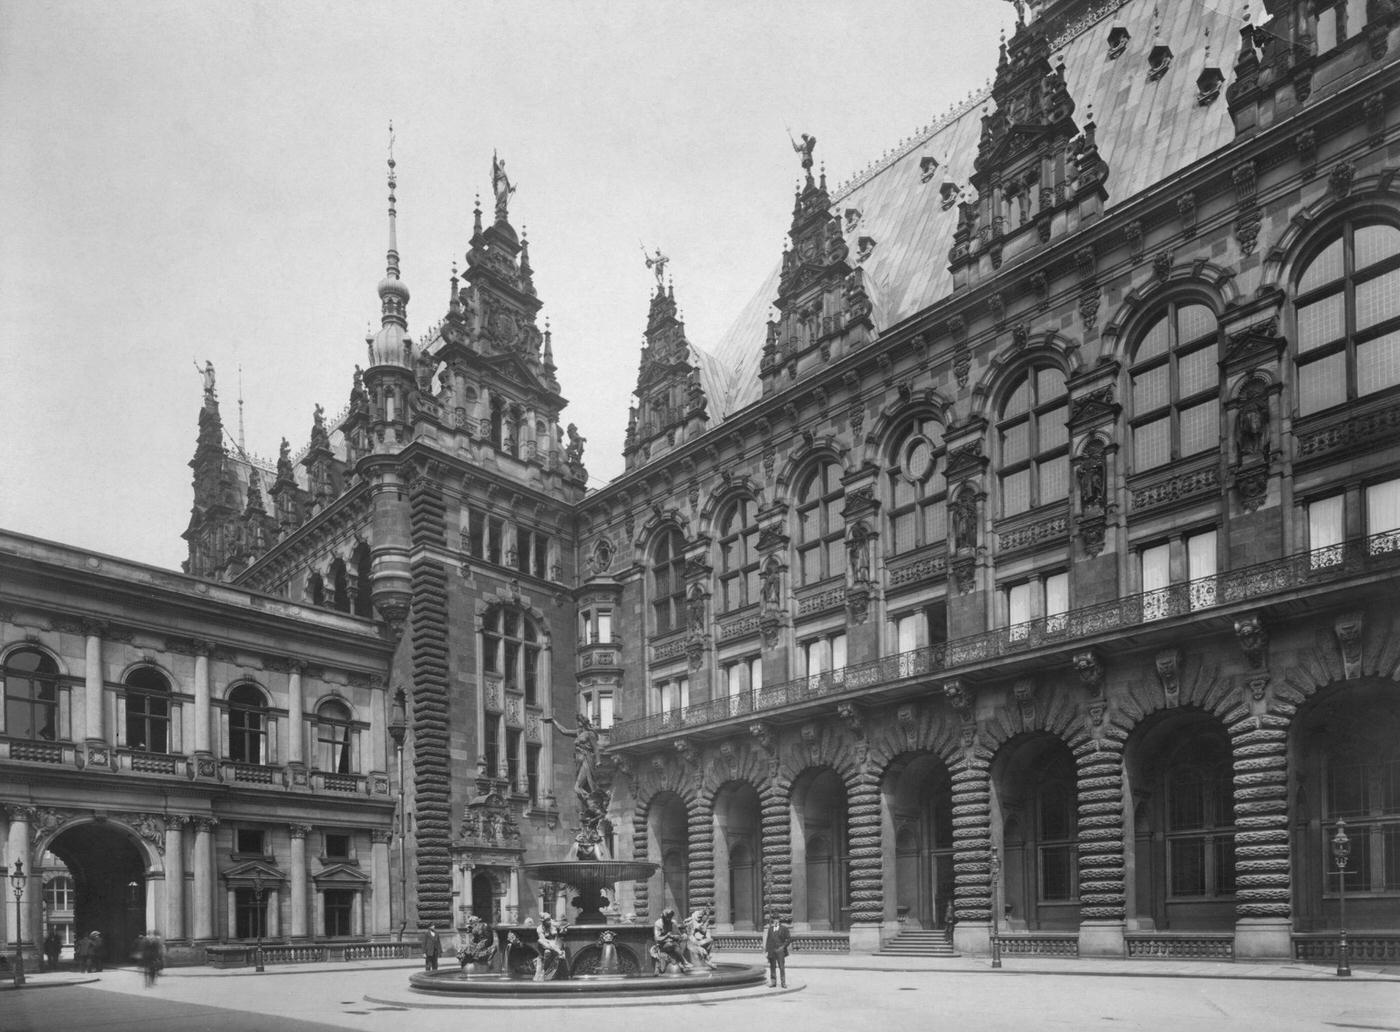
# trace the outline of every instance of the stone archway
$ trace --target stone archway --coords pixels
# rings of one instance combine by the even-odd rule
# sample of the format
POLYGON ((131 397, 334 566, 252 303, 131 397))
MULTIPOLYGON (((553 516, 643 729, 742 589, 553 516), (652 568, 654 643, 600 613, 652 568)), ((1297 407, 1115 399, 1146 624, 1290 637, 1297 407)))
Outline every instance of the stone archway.
POLYGON ((895 921, 913 928, 944 928, 944 917, 953 895, 951 780, 945 763, 932 752, 902 755, 888 767, 882 783, 883 835, 882 851, 887 860, 893 857, 893 872, 887 870, 883 917, 886 922, 895 921))
POLYGON ((73 825, 58 832, 51 840, 41 845, 65 864, 74 883, 73 925, 75 937, 98 931, 104 940, 105 963, 126 963, 135 939, 149 928, 166 933, 156 890, 162 883, 155 876, 147 848, 132 831, 114 822, 94 821, 73 825))

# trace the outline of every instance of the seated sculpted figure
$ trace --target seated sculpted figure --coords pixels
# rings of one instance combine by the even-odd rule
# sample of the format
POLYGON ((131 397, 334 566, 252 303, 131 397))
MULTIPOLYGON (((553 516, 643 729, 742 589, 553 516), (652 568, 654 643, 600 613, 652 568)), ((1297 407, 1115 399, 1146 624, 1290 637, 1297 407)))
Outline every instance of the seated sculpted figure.
POLYGON ((556 978, 560 965, 565 961, 565 950, 562 938, 563 926, 548 915, 543 915, 538 926, 536 947, 538 954, 535 964, 534 981, 547 981, 556 978))
POLYGON ((497 944, 491 930, 484 920, 474 915, 468 919, 466 930, 461 934, 457 957, 461 968, 465 970, 468 964, 478 965, 484 967, 489 966, 497 950, 497 944))
POLYGON ((715 970, 715 965, 710 958, 713 942, 713 936, 710 930, 710 920, 708 911, 704 908, 697 908, 685 922, 688 940, 687 951, 692 961, 700 963, 711 970, 715 970))
POLYGON ((676 922, 674 908, 666 907, 654 925, 654 942, 649 952, 654 964, 654 975, 664 975, 669 962, 673 961, 684 971, 690 971, 690 965, 684 957, 685 939, 682 927, 676 922))

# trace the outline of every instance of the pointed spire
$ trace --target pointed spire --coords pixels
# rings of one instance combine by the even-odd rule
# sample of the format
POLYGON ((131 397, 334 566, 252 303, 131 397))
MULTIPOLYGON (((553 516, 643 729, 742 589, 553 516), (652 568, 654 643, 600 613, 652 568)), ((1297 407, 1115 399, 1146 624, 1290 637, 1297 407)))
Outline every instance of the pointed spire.
POLYGON ((552 333, 550 321, 546 316, 543 340, 542 365, 548 377, 552 378, 556 370, 552 350, 552 333))
POLYGON ((401 279, 396 234, 396 162, 393 156, 394 133, 390 122, 389 131, 388 184, 388 216, 389 228, 386 276, 379 284, 378 293, 381 299, 381 325, 392 324, 406 329, 406 306, 409 299, 409 291, 401 279))
POLYGON ((459 282, 457 265, 454 258, 451 268, 449 310, 449 315, 453 316, 457 316, 461 314, 461 304, 459 294, 459 282))

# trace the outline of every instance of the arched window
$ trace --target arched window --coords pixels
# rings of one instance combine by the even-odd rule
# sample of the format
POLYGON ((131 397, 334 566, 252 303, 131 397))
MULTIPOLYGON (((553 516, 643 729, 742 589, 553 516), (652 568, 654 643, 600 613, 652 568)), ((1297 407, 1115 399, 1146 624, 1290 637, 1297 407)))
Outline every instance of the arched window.
POLYGON ((800 583, 804 585, 844 574, 846 567, 844 532, 842 470, 836 462, 826 462, 811 470, 802 482, 798 493, 797 510, 797 552, 800 583))
POLYGON ((1068 493, 1068 440, 1065 377, 1059 369, 1043 366, 1027 370, 1014 381, 1002 404, 998 424, 1002 517, 1012 516, 1038 506, 1065 499, 1068 493))
POLYGON ((333 589, 333 607, 340 612, 350 612, 349 587, 346 566, 342 559, 338 558, 332 563, 330 570, 330 576, 333 589))
POLYGON ((507 692, 522 693, 527 704, 535 706, 539 702, 542 636, 534 621, 521 609, 514 606, 503 605, 492 608, 485 615, 482 628, 483 672, 500 676, 507 692))
POLYGON ((325 606, 324 582, 320 573, 312 573, 308 579, 308 598, 313 606, 325 606))
POLYGON ((22 648, 11 653, 4 664, 4 693, 5 719, 3 733, 9 737, 35 740, 54 741, 58 739, 58 698, 57 679, 59 671, 54 660, 40 649, 22 648))
POLYGON ((240 684, 232 689, 228 696, 229 758, 235 762, 260 765, 264 762, 267 725, 267 701, 262 691, 252 684, 240 684))
POLYGON ((946 486, 944 478, 936 474, 944 452, 942 426, 936 419, 925 416, 909 420, 895 435, 887 466, 890 533, 893 554, 898 554, 942 541, 946 538, 946 486))
POLYGON ((371 585, 372 569, 371 552, 369 546, 364 542, 360 542, 355 549, 354 558, 357 590, 354 602, 354 612, 358 617, 373 618, 371 585))
POLYGON ((1171 756, 1166 772, 1168 896, 1195 898, 1234 895, 1235 889, 1234 834, 1234 802, 1230 747, 1223 733, 1195 736, 1171 756))
POLYGON ((753 498, 739 498, 730 503, 723 512, 719 522, 719 581, 720 587, 719 608, 727 612, 758 601, 757 506, 753 498))
POLYGON ((1197 301, 1171 302, 1138 339, 1130 372, 1133 438, 1133 471, 1140 472, 1220 446, 1219 375, 1217 360, 1217 321, 1213 309, 1197 301))
POLYGON ((1305 416, 1400 384, 1400 229, 1387 224, 1348 222, 1306 263, 1295 287, 1297 396, 1299 414, 1305 416))
POLYGON ((684 555, 684 539, 678 530, 670 529, 662 533, 653 551, 652 584, 652 605, 654 617, 654 633, 659 635, 668 633, 682 627, 685 609, 684 555))
POLYGON ((352 715, 348 706, 338 700, 327 700, 317 710, 317 767, 322 771, 344 774, 352 773, 352 760, 351 735, 352 715))
POLYGON ((133 750, 154 753, 165 753, 169 751, 169 736, 171 703, 169 682, 161 672, 151 667, 138 667, 128 674, 125 681, 126 745, 133 750))

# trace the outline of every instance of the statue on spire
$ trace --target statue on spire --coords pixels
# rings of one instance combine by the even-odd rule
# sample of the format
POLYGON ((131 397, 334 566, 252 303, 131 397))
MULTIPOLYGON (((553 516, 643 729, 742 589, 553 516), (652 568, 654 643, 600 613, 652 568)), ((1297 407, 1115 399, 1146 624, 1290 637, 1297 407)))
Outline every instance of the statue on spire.
POLYGON ((493 150, 492 177, 492 188, 495 199, 495 212, 498 223, 507 221, 508 206, 510 195, 517 189, 511 183, 507 175, 504 163, 493 150))
POLYGON ((792 139, 792 144, 794 151, 802 155, 801 166, 807 173, 810 179, 810 171, 813 166, 813 154, 817 141, 816 137, 806 133, 802 133, 800 142, 792 139))
POLYGON ((664 270, 670 259, 657 248, 654 257, 647 255, 645 245, 642 246, 646 267, 653 272, 656 278, 659 290, 664 289, 664 270))
POLYGON ((208 403, 216 401, 215 370, 212 361, 206 361, 202 369, 195 360, 195 368, 200 371, 203 378, 203 388, 205 401, 208 403))

